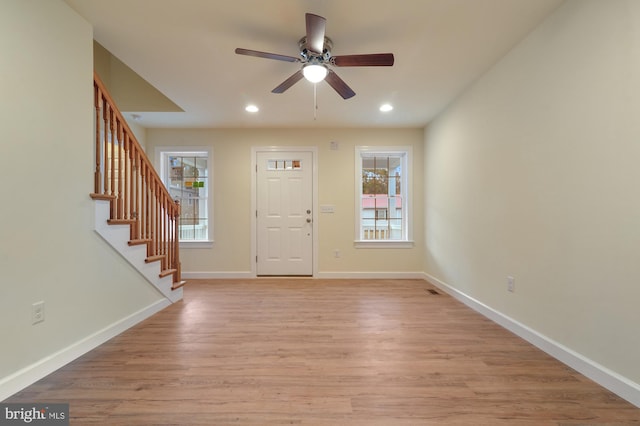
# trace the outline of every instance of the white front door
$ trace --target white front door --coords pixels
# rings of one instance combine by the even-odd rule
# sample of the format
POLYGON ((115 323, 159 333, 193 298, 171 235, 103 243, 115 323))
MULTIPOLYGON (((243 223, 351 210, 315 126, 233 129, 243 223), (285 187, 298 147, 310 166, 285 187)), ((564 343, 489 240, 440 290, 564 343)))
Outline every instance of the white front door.
POLYGON ((256 152, 257 176, 256 185, 257 209, 256 218, 257 275, 304 275, 309 276, 313 274, 313 181, 313 153, 308 151, 294 152, 256 152))

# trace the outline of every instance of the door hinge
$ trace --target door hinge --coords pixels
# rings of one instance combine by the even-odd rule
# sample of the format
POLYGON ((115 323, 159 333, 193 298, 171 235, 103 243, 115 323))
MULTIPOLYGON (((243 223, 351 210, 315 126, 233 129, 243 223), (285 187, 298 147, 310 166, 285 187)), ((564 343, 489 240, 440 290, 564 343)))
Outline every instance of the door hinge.
POLYGON ((256 263, 258 263, 258 257, 256 254, 256 263))
POLYGON ((258 216, 258 212, 256 209, 256 219, 258 216))

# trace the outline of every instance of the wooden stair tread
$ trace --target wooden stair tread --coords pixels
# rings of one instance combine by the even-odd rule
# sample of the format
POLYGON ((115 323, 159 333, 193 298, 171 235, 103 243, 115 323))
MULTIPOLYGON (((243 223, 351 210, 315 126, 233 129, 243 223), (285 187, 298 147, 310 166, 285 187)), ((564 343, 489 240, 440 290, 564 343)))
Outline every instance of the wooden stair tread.
POLYGON ((128 245, 131 246, 147 244, 151 243, 153 241, 150 239, 134 239, 136 240, 132 240, 128 241, 128 245))
POLYGON ((90 196, 92 199, 97 200, 105 200, 109 201, 113 200, 117 198, 115 195, 111 195, 95 193, 91 193, 90 196))
POLYGON ((173 283, 172 290, 176 290, 182 287, 186 284, 186 281, 182 280, 183 281, 175 282, 173 283))
POLYGON ((145 263, 149 263, 162 260, 166 257, 163 255, 153 255, 155 256, 150 256, 145 259, 145 263))
POLYGON ((135 223, 137 221, 134 219, 108 219, 107 222, 111 225, 130 225, 135 223))
POLYGON ((178 270, 176 269, 167 269, 162 271, 161 271, 159 275, 162 278, 173 274, 178 270))

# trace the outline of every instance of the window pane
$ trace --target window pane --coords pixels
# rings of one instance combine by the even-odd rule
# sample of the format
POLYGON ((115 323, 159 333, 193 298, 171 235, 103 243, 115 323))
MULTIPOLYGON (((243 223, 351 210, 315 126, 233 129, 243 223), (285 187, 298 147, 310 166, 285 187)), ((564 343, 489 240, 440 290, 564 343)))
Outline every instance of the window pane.
POLYGON ((377 193, 376 186, 376 179, 375 175, 373 171, 363 171, 362 180, 362 194, 368 194, 373 195, 377 193))
POLYGON ((200 176, 201 177, 206 176, 207 168, 207 158, 200 157, 196 157, 195 161, 195 165, 199 172, 200 176))
POLYGON ((363 170, 362 183, 363 181, 363 194, 387 194, 388 188, 388 176, 386 170, 374 169, 363 170))
POLYGON ((389 169, 393 171, 398 170, 400 170, 402 162, 402 158, 398 156, 391 156, 393 157, 389 157, 389 169))
POLYGON ((383 156, 379 156, 381 157, 374 157, 375 169, 380 171, 385 174, 388 175, 389 165, 389 157, 383 156))
POLYGON ((389 239, 395 239, 395 240, 403 238, 402 219, 390 219, 389 222, 389 239))
POLYGON ((363 170, 368 169, 374 169, 374 157, 363 156, 362 159, 362 168, 363 170))
POLYGON ((398 197, 389 197, 389 201, 388 202, 389 206, 389 210, 391 213, 389 217, 401 217, 401 199, 398 197))
POLYGON ((187 223, 181 223, 179 227, 180 235, 180 240, 207 240, 207 218, 201 218, 198 220, 192 220, 187 223))
POLYGON ((185 226, 194 224, 198 219, 198 208, 199 200, 196 200, 183 197, 180 203, 181 207, 181 219, 180 224, 185 226))
POLYGON ((279 160, 269 159, 266 166, 268 170, 283 170, 287 171, 296 170, 302 170, 302 160, 279 160))
POLYGON ((381 196, 377 196, 374 198, 375 208, 378 209, 386 209, 388 206, 388 197, 385 195, 381 196))
POLYGON ((398 183, 399 179, 394 175, 391 175, 388 180, 388 193, 389 195, 393 195, 397 194, 398 187, 398 183))
POLYGON ((184 177, 187 178, 191 178, 195 177, 195 173, 196 169, 192 164, 194 161, 191 159, 183 159, 184 169, 184 177))

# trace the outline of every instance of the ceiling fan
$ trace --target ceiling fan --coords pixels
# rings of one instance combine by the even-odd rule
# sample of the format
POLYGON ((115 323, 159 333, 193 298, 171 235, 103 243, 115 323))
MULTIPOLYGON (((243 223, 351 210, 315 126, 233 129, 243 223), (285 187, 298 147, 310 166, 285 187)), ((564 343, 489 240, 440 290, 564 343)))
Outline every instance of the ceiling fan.
POLYGON ((271 91, 273 93, 282 93, 288 89, 304 77, 308 80, 315 83, 325 80, 342 98, 347 99, 353 97, 355 93, 329 66, 341 67, 356 66, 392 66, 394 62, 394 54, 388 53, 332 56, 331 51, 334 43, 325 35, 326 18, 314 14, 306 13, 306 35, 299 40, 299 57, 295 57, 240 48, 235 49, 236 54, 258 57, 283 61, 301 63, 303 67, 271 91))

